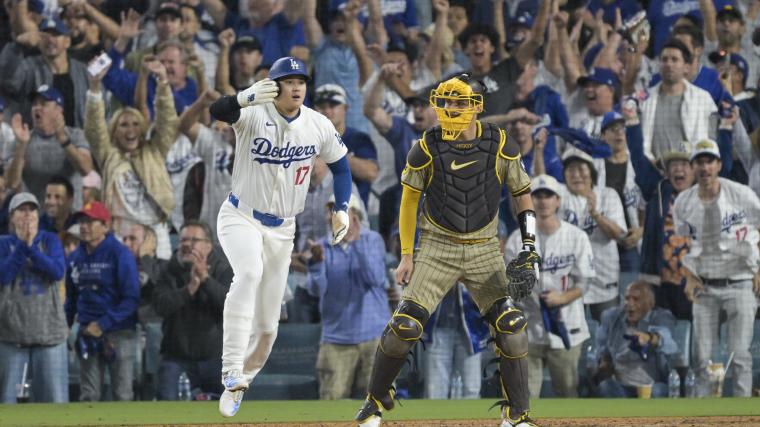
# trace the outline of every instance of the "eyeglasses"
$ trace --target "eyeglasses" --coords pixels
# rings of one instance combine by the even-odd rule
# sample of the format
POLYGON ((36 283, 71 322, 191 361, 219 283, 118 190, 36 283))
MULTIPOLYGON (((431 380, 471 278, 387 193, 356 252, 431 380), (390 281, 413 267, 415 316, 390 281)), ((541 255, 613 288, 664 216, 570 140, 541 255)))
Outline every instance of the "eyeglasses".
POLYGON ((181 238, 180 241, 181 244, 189 243, 189 244, 193 245, 199 242, 209 241, 207 240, 209 239, 201 238, 197 238, 193 237, 191 238, 181 238))

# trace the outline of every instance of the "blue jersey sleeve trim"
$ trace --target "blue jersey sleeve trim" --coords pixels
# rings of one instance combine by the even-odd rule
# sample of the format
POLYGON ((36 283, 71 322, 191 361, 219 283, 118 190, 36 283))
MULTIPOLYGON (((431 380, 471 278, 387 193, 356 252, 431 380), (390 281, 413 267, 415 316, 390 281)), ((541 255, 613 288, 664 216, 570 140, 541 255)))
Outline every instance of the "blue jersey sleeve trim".
POLYGON ((337 161, 329 164, 328 165, 333 174, 333 189, 335 196, 335 210, 347 210, 352 190, 352 178, 347 157, 344 156, 337 161))

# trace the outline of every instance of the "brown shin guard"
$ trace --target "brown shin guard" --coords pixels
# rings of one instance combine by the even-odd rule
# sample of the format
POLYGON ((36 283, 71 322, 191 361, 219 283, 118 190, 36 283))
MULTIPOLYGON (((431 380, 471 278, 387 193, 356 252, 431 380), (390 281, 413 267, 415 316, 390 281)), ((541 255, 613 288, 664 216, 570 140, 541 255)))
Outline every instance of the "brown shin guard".
POLYGON ((502 392, 506 399, 509 403, 509 407, 505 415, 514 420, 518 418, 529 410, 528 368, 528 362, 525 356, 517 358, 508 358, 501 354, 499 366, 501 378, 502 392))
POLYGON ((375 358, 368 388, 369 394, 380 402, 385 410, 390 410, 394 407, 393 399, 390 390, 394 381, 400 372, 406 362, 406 358, 394 358, 387 356, 379 347, 376 352, 375 358))

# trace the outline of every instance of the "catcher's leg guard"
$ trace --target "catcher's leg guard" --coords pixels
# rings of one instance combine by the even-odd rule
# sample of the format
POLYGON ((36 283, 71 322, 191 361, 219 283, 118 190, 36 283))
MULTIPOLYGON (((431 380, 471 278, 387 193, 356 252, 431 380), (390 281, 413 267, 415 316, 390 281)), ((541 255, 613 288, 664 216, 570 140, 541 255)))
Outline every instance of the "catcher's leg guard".
POLYGON ((425 323, 429 318, 429 313, 424 307, 410 300, 403 300, 387 325, 382 335, 376 354, 368 388, 368 396, 355 419, 362 422, 373 416, 379 416, 379 412, 383 410, 391 410, 394 406, 391 386, 393 382, 405 363, 408 352, 421 337, 425 323))
POLYGON ((502 392, 507 402, 507 406, 504 413, 505 418, 516 420, 526 414, 529 408, 528 369, 528 364, 526 358, 528 351, 528 340, 526 331, 527 321, 522 311, 515 307, 513 301, 509 298, 504 298, 495 302, 486 314, 486 318, 493 327, 495 334, 496 351, 500 358, 499 367, 501 379, 502 392))

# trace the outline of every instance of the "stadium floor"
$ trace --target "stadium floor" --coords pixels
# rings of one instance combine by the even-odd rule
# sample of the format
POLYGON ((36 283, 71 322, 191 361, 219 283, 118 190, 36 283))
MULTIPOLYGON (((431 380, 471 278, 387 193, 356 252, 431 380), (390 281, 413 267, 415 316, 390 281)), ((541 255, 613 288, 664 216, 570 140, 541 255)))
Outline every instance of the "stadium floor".
MULTIPOLYGON (((231 419, 224 419, 218 415, 216 402, 112 402, 92 403, 0 405, 0 426, 117 426, 251 425, 275 427, 298 426, 349 427, 360 402, 345 399, 344 401, 244 401, 239 414, 231 419)), ((699 426, 760 426, 760 398, 723 398, 719 399, 656 399, 652 400, 572 399, 543 399, 534 401, 532 413, 541 426, 699 426)), ((497 408, 487 410, 494 400, 457 400, 453 401, 405 400, 401 406, 386 415, 383 427, 499 426, 497 408)))

